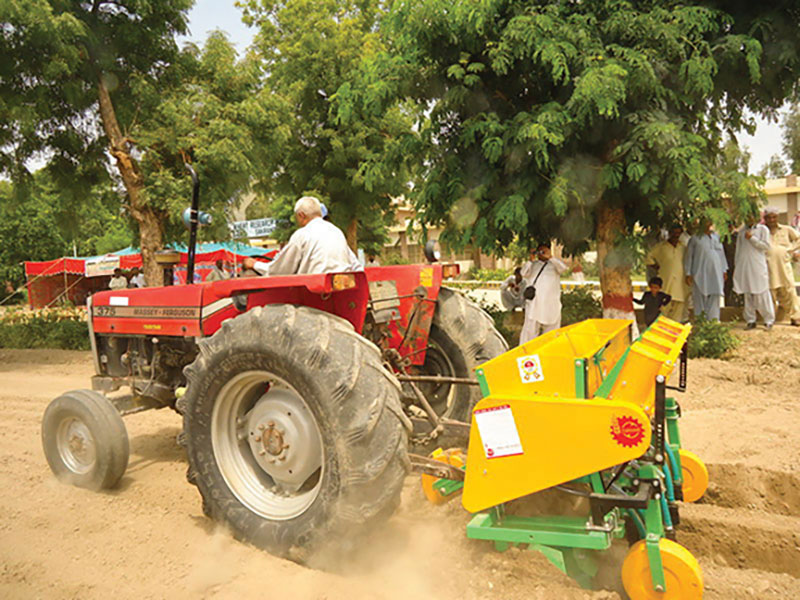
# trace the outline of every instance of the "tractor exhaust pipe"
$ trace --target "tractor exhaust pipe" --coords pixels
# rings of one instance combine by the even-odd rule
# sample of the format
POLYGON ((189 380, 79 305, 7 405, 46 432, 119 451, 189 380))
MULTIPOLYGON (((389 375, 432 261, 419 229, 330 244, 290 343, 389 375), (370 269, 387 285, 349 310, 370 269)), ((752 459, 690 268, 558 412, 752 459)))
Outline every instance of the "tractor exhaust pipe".
POLYGON ((186 162, 185 167, 191 174, 193 186, 191 206, 189 210, 189 222, 190 236, 188 250, 186 284, 189 285, 193 284, 195 262, 196 244, 198 224, 199 192, 199 179, 194 169, 186 162))

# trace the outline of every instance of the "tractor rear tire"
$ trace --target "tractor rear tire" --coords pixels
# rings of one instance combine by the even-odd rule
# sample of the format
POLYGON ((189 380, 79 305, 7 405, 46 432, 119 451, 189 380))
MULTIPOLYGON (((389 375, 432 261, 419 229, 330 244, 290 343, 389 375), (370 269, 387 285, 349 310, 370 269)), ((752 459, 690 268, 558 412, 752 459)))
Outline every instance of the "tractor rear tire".
POLYGON ((228 526, 236 538, 278 555, 305 563, 321 551, 337 551, 348 546, 352 536, 389 517, 398 506, 403 483, 410 466, 407 455, 407 440, 411 425, 400 405, 400 385, 382 365, 378 348, 356 333, 350 323, 333 315, 310 308, 285 305, 259 306, 222 324, 220 331, 198 343, 200 351, 194 363, 186 367, 187 391, 182 400, 189 466, 188 479, 198 487, 206 514, 228 526))
POLYGON ((52 471, 60 482, 97 491, 114 487, 123 475, 129 461, 129 443, 126 429, 120 413, 105 396, 93 390, 75 390, 63 394, 51 402, 45 411, 42 423, 42 440, 45 456, 52 471))
MULTIPOLYGON (((432 343, 431 347, 443 353, 449 361, 449 367, 442 369, 437 366, 436 371, 429 374, 475 379, 474 369, 483 363, 507 351, 508 346, 505 340, 495 327, 492 318, 476 304, 457 291, 442 287, 439 293, 436 311, 434 315, 430 336, 432 343)), ((443 384, 436 392, 436 397, 432 399, 430 387, 423 390, 441 416, 467 422, 471 421, 471 411, 482 396, 478 386, 454 385, 443 384), (444 390, 448 392, 448 398, 444 404, 438 397, 444 390)), ((430 370, 423 367, 423 371, 430 370)))

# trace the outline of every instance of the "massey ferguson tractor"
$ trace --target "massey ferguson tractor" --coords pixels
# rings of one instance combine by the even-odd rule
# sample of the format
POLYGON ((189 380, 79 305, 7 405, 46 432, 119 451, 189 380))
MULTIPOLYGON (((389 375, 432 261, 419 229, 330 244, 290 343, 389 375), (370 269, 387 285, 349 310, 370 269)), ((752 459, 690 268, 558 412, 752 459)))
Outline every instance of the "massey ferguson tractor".
MULTIPOLYGON (((126 472, 130 446, 122 417, 149 409, 170 408, 183 417, 183 430, 178 440, 188 450, 188 480, 199 488, 205 514, 226 524, 238 538, 277 554, 303 560, 312 552, 339 541, 392 514, 399 503, 403 481, 410 467, 438 478, 464 476, 460 469, 408 452, 409 439, 422 445, 449 436, 467 439, 472 406, 482 397, 472 369, 508 349, 489 316, 463 296, 443 286, 443 280, 458 274, 458 265, 436 264, 374 267, 362 272, 244 278, 205 283, 99 292, 88 301, 89 330, 95 369, 91 390, 69 391, 52 401, 43 416, 42 437, 46 459, 59 481, 94 490, 113 487, 126 472)), ((197 177, 192 171, 194 182, 187 282, 193 282, 194 250, 199 219, 197 177)), ((168 253, 161 257, 168 272, 174 259, 168 253)))

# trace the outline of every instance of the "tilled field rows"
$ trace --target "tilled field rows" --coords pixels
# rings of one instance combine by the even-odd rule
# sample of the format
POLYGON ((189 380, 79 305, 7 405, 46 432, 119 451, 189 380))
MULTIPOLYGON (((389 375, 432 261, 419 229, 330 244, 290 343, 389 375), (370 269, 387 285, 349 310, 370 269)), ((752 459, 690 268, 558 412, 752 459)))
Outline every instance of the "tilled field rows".
MULTIPOLYGON (((416 476, 407 480, 400 512, 345 560, 333 556, 319 571, 301 567, 239 544, 203 516, 197 491, 185 481, 186 455, 176 443, 181 419, 168 411, 142 413, 125 419, 131 442, 131 462, 118 490, 97 494, 57 484, 48 469, 41 451, 39 423, 47 402, 65 390, 87 387, 92 370, 89 353, 0 350, 0 427, 4 439, 0 453, 0 598, 205 598, 252 597, 279 589, 283 600, 352 600, 432 598, 444 600, 618 599, 614 591, 583 591, 534 552, 515 550, 496 554, 490 544, 467 540, 463 529, 469 517, 456 502, 437 508, 425 503, 416 476)), ((682 506, 678 540, 698 557, 704 573, 707 600, 800 599, 800 476, 794 471, 800 459, 800 406, 786 378, 753 376, 750 364, 760 364, 778 348, 788 354, 800 352, 800 334, 778 330, 774 335, 750 336, 732 361, 694 361, 690 366, 689 392, 683 395, 685 430, 684 445, 709 463, 711 486, 702 502, 682 506)), ((796 381, 800 370, 786 366, 788 379, 796 381)), ((769 373, 782 373, 771 365, 769 373)))
POLYGON ((710 464, 709 468, 711 483, 708 493, 700 502, 682 506, 679 541, 691 549, 700 560, 706 574, 707 598, 800 598, 800 479, 795 475, 761 468, 727 464, 710 464))

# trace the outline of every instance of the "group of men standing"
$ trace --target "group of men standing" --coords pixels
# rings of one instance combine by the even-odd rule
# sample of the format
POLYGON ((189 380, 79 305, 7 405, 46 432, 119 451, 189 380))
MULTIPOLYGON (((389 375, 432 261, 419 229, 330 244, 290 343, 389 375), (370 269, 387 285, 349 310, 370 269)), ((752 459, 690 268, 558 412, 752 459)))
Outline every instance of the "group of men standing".
MULTIPOLYGON (((762 225, 754 216, 735 233, 735 250, 733 270, 733 290, 744 297, 744 319, 748 329, 754 328, 759 314, 767 329, 771 329, 775 321, 788 318, 792 326, 800 326, 800 299, 796 291, 792 262, 800 253, 800 233, 794 227, 778 223, 778 212, 767 208, 762 225)), ((710 320, 718 320, 729 267, 723 245, 711 222, 706 221, 699 224, 697 232, 689 238, 679 224, 669 228, 666 239, 652 247, 645 259, 646 265, 658 274, 662 291, 669 302, 661 308, 661 314, 676 321, 686 322, 691 304, 694 314, 710 320)), ((501 284, 501 299, 506 310, 524 306, 525 313, 520 345, 561 325, 560 277, 569 268, 563 261, 552 256, 549 244, 541 244, 530 252, 530 259, 501 284)))
MULTIPOLYGON (((766 209, 763 225, 754 216, 736 232, 733 272, 733 290, 744 297, 744 318, 748 328, 754 328, 759 314, 769 330, 777 319, 788 318, 793 326, 800 326, 800 300, 796 292, 792 264, 793 257, 800 252, 800 234, 792 227, 778 223, 778 212, 773 209, 766 209)), ((721 302, 729 268, 722 243, 710 222, 703 222, 697 233, 689 238, 687 245, 682 242, 683 229, 677 225, 670 228, 667 240, 657 243, 647 255, 646 264, 656 269, 663 282, 663 290, 673 298, 662 311, 667 317, 684 322, 688 316, 688 302, 690 292, 695 314, 710 319, 719 319, 721 302)))

